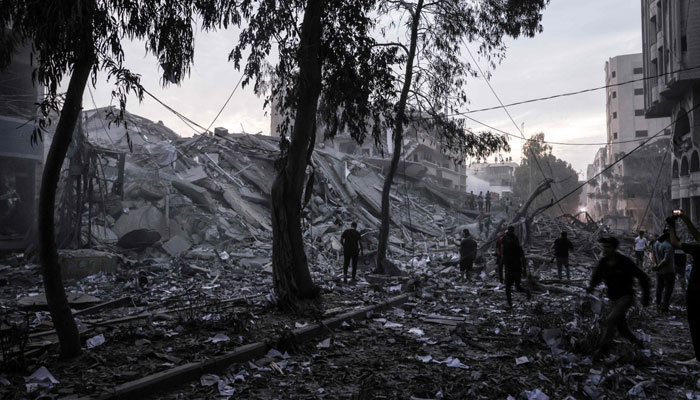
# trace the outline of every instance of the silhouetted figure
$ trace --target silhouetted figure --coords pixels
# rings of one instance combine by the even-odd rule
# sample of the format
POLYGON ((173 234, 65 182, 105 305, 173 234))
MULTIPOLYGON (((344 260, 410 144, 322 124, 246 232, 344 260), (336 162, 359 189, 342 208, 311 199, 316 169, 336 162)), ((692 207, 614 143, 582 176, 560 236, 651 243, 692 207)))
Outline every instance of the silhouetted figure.
POLYGON ((644 253, 649 244, 648 240, 644 237, 645 231, 639 231, 638 236, 634 240, 634 248, 636 263, 638 268, 643 269, 644 253))
POLYGON ((509 226, 502 240, 503 260, 505 271, 505 288, 508 307, 512 307, 511 287, 514 285, 518 292, 525 292, 528 299, 531 297, 529 290, 521 288, 521 279, 523 270, 525 266, 524 252, 519 242, 519 238, 515 235, 513 226, 509 226))
POLYGON ((664 232, 657 240, 653 247, 653 256, 655 265, 651 268, 656 272, 657 277, 656 286, 656 306, 658 311, 668 311, 675 281, 674 250, 669 240, 669 232, 664 232))
POLYGON ((477 253, 477 243, 470 234, 469 229, 463 229, 463 238, 460 243, 460 263, 459 261, 461 278, 465 280, 469 280, 469 273, 472 269, 473 263, 477 253))
POLYGON ((488 190, 485 196, 485 211, 490 212, 491 208, 491 194, 488 190))
POLYGON ((567 236, 567 232, 564 231, 559 238, 555 240, 552 246, 556 260, 558 275, 558 279, 561 280, 562 278, 562 267, 566 267, 566 272, 567 280, 570 280, 569 255, 569 251, 573 251, 573 244, 569 241, 567 236))
POLYGON ((626 321, 626 313, 634 302, 634 278, 638 280, 643 292, 642 303, 646 307, 649 303, 649 278, 632 260, 616 251, 620 242, 614 237, 604 237, 600 239, 603 249, 603 257, 599 262, 592 275, 588 290, 590 294, 601 282, 605 282, 607 289, 607 295, 611 302, 610 311, 606 320, 598 349, 594 355, 595 359, 607 354, 616 329, 619 331, 620 335, 638 346, 642 346, 642 341, 631 332, 626 321))
POLYGON ((343 245, 344 253, 344 260, 343 269, 344 281, 347 282, 347 272, 349 264, 352 260, 352 280, 355 281, 358 258, 362 251, 361 234, 356 230, 357 226, 357 223, 353 222, 350 229, 344 231, 341 237, 341 244, 343 245))

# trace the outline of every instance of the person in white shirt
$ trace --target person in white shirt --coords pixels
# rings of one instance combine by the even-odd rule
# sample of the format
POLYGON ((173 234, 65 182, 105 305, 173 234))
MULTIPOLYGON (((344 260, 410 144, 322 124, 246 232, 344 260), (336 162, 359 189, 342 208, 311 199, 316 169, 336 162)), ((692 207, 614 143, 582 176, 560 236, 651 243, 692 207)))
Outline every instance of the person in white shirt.
POLYGON ((645 231, 639 231, 638 236, 634 241, 634 248, 636 263, 637 267, 641 269, 643 268, 644 257, 644 253, 648 245, 648 240, 644 236, 645 231))

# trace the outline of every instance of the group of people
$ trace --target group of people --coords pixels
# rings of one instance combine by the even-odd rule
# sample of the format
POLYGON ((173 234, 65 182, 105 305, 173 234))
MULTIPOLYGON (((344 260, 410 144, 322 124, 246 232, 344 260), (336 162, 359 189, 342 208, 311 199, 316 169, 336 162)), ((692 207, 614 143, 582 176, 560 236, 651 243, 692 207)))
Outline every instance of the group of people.
POLYGON ((485 195, 481 192, 479 192, 478 196, 473 195, 475 194, 471 190, 469 198, 469 208, 472 210, 484 211, 489 212, 491 211, 491 207, 492 195, 490 191, 487 191, 485 195))
MULTIPOLYGON (((659 311, 668 311, 676 274, 678 261, 685 265, 686 255, 692 256, 692 269, 685 289, 687 314, 695 358, 683 363, 700 365, 700 288, 700 232, 684 213, 667 218, 667 229, 651 244, 641 231, 636 239, 634 247, 636 262, 618 251, 619 241, 613 236, 601 238, 602 256, 593 271, 587 290, 591 294, 601 283, 605 283, 610 304, 610 310, 604 322, 603 331, 594 359, 606 355, 616 332, 637 346, 642 347, 642 342, 627 326, 626 314, 633 305, 635 297, 635 280, 642 289, 641 304, 646 307, 650 302, 650 279, 644 271, 644 253, 648 248, 652 249, 652 270, 657 274, 656 304, 659 311), (676 219, 683 220, 695 242, 691 243, 680 241, 676 232, 676 219)), ((496 240, 496 254, 498 279, 505 287, 507 307, 512 308, 512 288, 525 293, 530 300, 531 292, 520 283, 527 272, 525 254, 513 226, 509 226, 505 234, 496 240)), ((356 223, 352 223, 352 227, 342 233, 341 242, 344 248, 343 274, 346 281, 349 264, 352 264, 352 280, 356 277, 357 259, 362 252, 361 235, 356 229, 356 223)), ((468 229, 464 229, 459 248, 460 279, 469 280, 473 265, 478 255, 478 244, 468 229)), ((559 279, 565 271, 567 280, 571 279, 569 264, 569 252, 575 250, 565 231, 552 243, 559 279)))

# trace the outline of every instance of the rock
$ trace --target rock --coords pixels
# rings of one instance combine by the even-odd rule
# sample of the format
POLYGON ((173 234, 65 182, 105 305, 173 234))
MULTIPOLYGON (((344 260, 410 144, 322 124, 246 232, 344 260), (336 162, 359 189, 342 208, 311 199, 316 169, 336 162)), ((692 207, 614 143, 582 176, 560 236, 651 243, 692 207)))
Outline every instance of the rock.
POLYGON ((61 267, 63 277, 71 279, 80 279, 90 275, 96 274, 100 272, 115 274, 117 269, 117 256, 111 253, 88 249, 80 249, 78 250, 59 250, 59 263, 61 267))
POLYGON ((117 243, 118 246, 127 249, 144 249, 151 246, 161 239, 161 234, 155 230, 149 229, 136 229, 122 236, 117 243))
POLYGON ((245 267, 250 269, 257 270, 263 270, 264 266, 269 263, 270 260, 269 257, 258 257, 254 258, 244 258, 240 260, 240 264, 245 267))
POLYGON ((166 242, 162 244, 163 249, 171 256, 176 257, 182 253, 190 249, 192 245, 186 238, 181 235, 176 235, 166 242))
POLYGON ((192 259, 211 260, 217 257, 217 256, 214 250, 210 248, 195 248, 186 253, 185 258, 192 259))
POLYGON ((131 210, 127 213, 121 215, 121 216, 116 222, 113 228, 114 231, 120 238, 124 235, 138 229, 149 229, 156 230, 163 237, 167 236, 168 230, 168 225, 162 212, 152 205, 146 206, 131 210))

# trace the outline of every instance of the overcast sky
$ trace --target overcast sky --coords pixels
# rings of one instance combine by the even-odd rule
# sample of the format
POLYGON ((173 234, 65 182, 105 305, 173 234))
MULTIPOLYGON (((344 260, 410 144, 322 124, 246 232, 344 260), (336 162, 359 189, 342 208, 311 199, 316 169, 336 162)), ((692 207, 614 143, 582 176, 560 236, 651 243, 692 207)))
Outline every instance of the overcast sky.
MULTIPOLYGON (((493 72, 491 83, 504 104, 518 101, 605 85, 604 64, 609 58, 619 55, 641 52, 641 13, 639 0, 553 0, 543 15, 544 32, 532 39, 509 40, 506 58, 493 72)), ((159 83, 160 70, 153 56, 144 57, 143 44, 133 43, 126 45, 127 66, 143 76, 143 85, 170 106, 205 127, 209 125, 226 100, 241 75, 226 58, 237 40, 236 32, 198 33, 195 46, 195 60, 190 77, 180 85, 161 89, 159 83)), ((543 131, 547 140, 571 143, 605 142, 605 94, 602 90, 586 94, 511 107, 509 111, 518 125, 524 123, 526 137, 543 131)), ((270 134, 270 115, 262 108, 263 102, 247 88, 238 90, 214 125, 226 127, 229 131, 270 134)), ((160 120, 184 137, 195 133, 170 112, 149 97, 141 104, 132 99, 126 108, 131 112, 156 121, 160 120)), ((569 162, 583 175, 599 146, 564 146, 554 145, 554 154, 569 162)), ((498 105, 497 101, 483 80, 472 79, 470 92, 471 110, 498 105)), ((514 134, 519 133, 502 109, 470 115, 482 122, 514 134)), ((109 104, 112 85, 101 79, 94 93, 96 105, 101 107, 109 104)), ((511 156, 516 160, 520 159, 521 140, 511 138, 511 156)), ((91 96, 86 91, 84 107, 93 108, 91 96)), ((473 122, 472 128, 479 130, 484 128, 473 122)), ((480 60, 483 69, 487 62, 480 60)))

